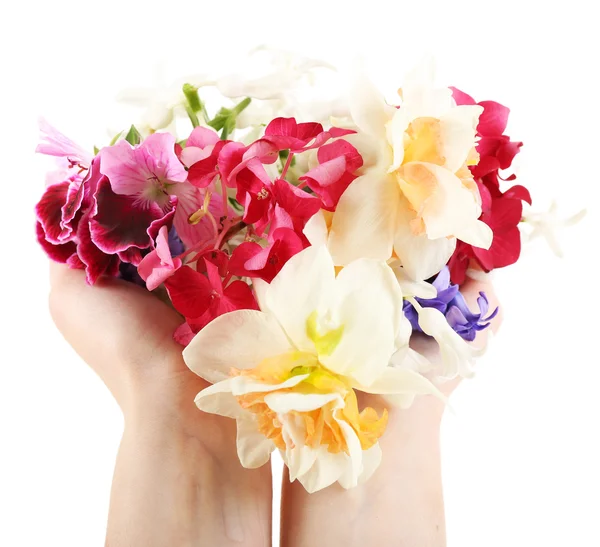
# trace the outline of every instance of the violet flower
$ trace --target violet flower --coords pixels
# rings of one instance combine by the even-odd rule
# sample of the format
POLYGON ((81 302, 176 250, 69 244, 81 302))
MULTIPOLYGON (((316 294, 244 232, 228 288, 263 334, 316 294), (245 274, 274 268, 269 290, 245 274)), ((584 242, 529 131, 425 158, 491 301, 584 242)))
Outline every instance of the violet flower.
MULTIPOLYGON (((450 271, 446 265, 431 284, 437 289, 437 296, 432 299, 414 298, 423 308, 435 308, 443 314, 454 331, 467 341, 473 341, 478 331, 483 330, 489 326, 491 320, 498 314, 498 307, 488 316, 489 302, 485 293, 481 292, 477 301, 479 309, 477 313, 471 311, 457 285, 450 284, 450 271)), ((423 332, 418 321, 418 313, 410 302, 405 301, 403 308, 404 313, 415 331, 423 332)))
POLYGON ((489 302, 484 292, 481 292, 477 302, 479 309, 479 313, 473 313, 469 308, 462 294, 458 292, 455 298, 449 305, 445 315, 448 322, 453 329, 464 339, 468 341, 473 341, 478 331, 483 330, 489 326, 492 319, 497 315, 499 308, 497 307, 490 315, 486 316, 489 310, 489 302))

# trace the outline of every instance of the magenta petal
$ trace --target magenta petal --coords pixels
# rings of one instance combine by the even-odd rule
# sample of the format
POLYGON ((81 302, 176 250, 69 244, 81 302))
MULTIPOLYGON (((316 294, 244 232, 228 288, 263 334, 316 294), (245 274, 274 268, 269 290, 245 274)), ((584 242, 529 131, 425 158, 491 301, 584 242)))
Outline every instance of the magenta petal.
POLYGON ((177 270, 165 283, 170 298, 176 310, 187 318, 199 318, 204 314, 210 305, 212 300, 211 296, 213 288, 207 278, 202 274, 194 270, 188 266, 184 266, 177 270))
POLYGON ((484 108, 484 110, 479 119, 477 129, 480 134, 484 136, 489 136, 502 135, 506 127, 510 110, 506 107, 494 101, 483 101, 478 104, 484 108))
POLYGON ((141 144, 138 149, 135 149, 137 161, 146 165, 151 172, 160 180, 164 182, 184 182, 187 178, 187 171, 175 153, 175 137, 169 133, 154 133, 146 138, 141 144))
POLYGON ((138 203, 135 198, 114 193, 108 180, 104 178, 100 183, 95 195, 96 203, 96 211, 93 215, 90 222, 90 228, 93 241, 100 249, 107 253, 112 254, 134 247, 141 249, 150 247, 151 241, 147 231, 153 222, 164 219, 166 215, 160 207, 154 203, 138 203))
POLYGON ((77 248, 75 243, 71 241, 64 243, 55 244, 48 241, 41 223, 38 221, 36 224, 36 234, 38 241, 49 258, 60 263, 66 263, 72 255, 76 254, 77 248))
POLYGON ((528 189, 521 185, 515 185, 509 189, 504 193, 504 197, 509 198, 516 199, 527 202, 530 206, 532 203, 532 199, 530 193, 528 189))
POLYGON ((89 214, 85 214, 79 224, 77 234, 79 241, 77 248, 77 252, 79 257, 85 266, 86 272, 86 279, 89 284, 93 285, 101 275, 116 276, 119 270, 120 258, 116 255, 110 255, 103 252, 95 245, 91 238, 90 227, 89 214))
POLYGON ((92 160, 92 155, 56 129, 43 118, 39 118, 38 123, 42 138, 42 140, 36 149, 36 152, 57 157, 62 157, 67 158, 72 164, 79 164, 84 167, 89 166, 92 160))
POLYGON ((36 215, 38 220, 42 225, 48 241, 52 243, 59 243, 64 242, 65 236, 70 235, 70 230, 66 229, 62 227, 62 209, 67 199, 67 195, 69 187, 69 181, 64 181, 47 187, 42 197, 36 206, 36 215))
POLYGON ((241 309, 251 309, 258 310, 259 308, 253 293, 248 284, 240 280, 231 282, 224 292, 224 296, 223 300, 226 300, 232 310, 241 309))
POLYGON ((457 104, 458 105, 475 105, 476 103, 472 97, 465 93, 454 87, 450 86, 449 88, 452 92, 453 97, 457 104))

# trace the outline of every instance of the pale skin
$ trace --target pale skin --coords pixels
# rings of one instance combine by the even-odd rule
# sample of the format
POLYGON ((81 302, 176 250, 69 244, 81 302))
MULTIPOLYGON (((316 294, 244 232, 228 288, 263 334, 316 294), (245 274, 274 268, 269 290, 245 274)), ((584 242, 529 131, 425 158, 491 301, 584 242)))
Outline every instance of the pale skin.
MULTIPOLYGON (((125 426, 113 477, 106 541, 107 547, 210 547, 219 546, 270 547, 272 494, 270 465, 252 471, 241 467, 236 452, 234 420, 201 412, 194 405, 194 396, 209 384, 187 369, 181 355, 182 348, 171 339, 173 331, 182 318, 158 298, 137 286, 115 279, 102 279, 93 287, 86 286, 83 273, 52 263, 50 305, 52 316, 63 336, 102 379, 123 411, 125 426)), ((309 496, 298 482, 290 484, 285 473, 282 481, 281 540, 282 547, 354 546, 443 547, 446 543, 440 460, 439 431, 444 405, 434 397, 422 397, 409 410, 390 410, 390 421, 381 442, 384 458, 380 467, 367 483, 349 491, 335 485, 309 496)), ((462 290, 471 306, 483 289, 494 307, 496 302, 491 285, 471 280, 462 290)), ((435 359, 435 344, 418 339, 419 350, 435 359)), ((453 381, 440 387, 448 396, 459 382, 453 381)), ((372 396, 364 403, 379 409, 382 402, 372 396)), ((500 325, 499 317, 493 323, 494 331, 500 325)), ((485 333, 475 343, 485 343, 485 333)))

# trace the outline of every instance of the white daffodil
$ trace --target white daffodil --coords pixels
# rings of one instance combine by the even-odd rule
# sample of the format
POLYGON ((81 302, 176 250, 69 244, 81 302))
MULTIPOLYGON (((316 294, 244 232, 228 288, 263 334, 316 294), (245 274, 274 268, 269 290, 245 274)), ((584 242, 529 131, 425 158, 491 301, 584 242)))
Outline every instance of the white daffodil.
POLYGON ((239 457, 243 466, 253 468, 266 464, 273 449, 279 449, 290 471, 290 480, 298 479, 310 493, 337 482, 347 489, 367 479, 379 464, 381 453, 378 442, 386 427, 387 410, 380 415, 372 408, 359 409, 357 391, 384 395, 401 404, 409 403, 416 394, 438 394, 436 388, 423 376, 407 368, 388 366, 404 327, 401 292, 392 270, 383 262, 366 259, 355 260, 337 274, 331 256, 324 246, 308 248, 290 259, 270 285, 260 284, 257 292, 261 311, 239 310, 220 316, 199 332, 184 352, 184 360, 194 372, 214 384, 197 395, 196 404, 202 410, 237 419, 239 457))
POLYGON ((440 348, 441 366, 438 376, 443 379, 452 379, 458 376, 468 379, 474 375, 474 365, 476 360, 485 353, 487 344, 482 347, 478 347, 466 341, 454 331, 443 314, 439 310, 429 307, 423 307, 413 298, 408 298, 418 313, 418 319, 419 325, 424 333, 434 338, 440 348))
POLYGON ((433 87, 433 70, 429 64, 411 73, 400 93, 402 99, 400 108, 390 106, 363 76, 354 83, 350 103, 351 115, 359 133, 347 137, 360 151, 365 161, 362 175, 353 182, 343 195, 334 214, 329 235, 329 247, 336 265, 345 265, 359 256, 387 260, 394 254, 398 257, 407 275, 416 280, 424 280, 440 271, 454 251, 457 238, 477 247, 489 248, 492 240, 492 230, 477 218, 481 215, 480 196, 467 166, 477 164, 478 156, 475 150, 477 122, 482 110, 480 106, 457 106, 449 88, 438 89, 433 87))
POLYGON ((558 241, 557 232, 567 227, 573 226, 582 220, 588 212, 584 209, 566 219, 560 218, 557 213, 557 204, 554 200, 547 212, 529 212, 525 213, 523 220, 532 227, 531 232, 525 237, 530 241, 540 237, 544 238, 556 256, 563 257, 563 253, 558 241))

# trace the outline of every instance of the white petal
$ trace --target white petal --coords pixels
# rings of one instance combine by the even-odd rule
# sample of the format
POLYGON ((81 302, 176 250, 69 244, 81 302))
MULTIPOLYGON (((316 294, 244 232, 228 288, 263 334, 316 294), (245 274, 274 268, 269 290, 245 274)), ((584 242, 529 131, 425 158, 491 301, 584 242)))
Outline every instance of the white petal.
POLYGON ((266 301, 266 291, 268 290, 269 284, 265 281, 259 278, 252 278, 252 287, 259 307, 262 311, 267 312, 268 308, 266 301))
POLYGON ((335 400, 342 402, 342 398, 338 393, 320 394, 311 394, 291 393, 271 393, 265 396, 264 400, 270 409, 277 413, 285 414, 292 411, 303 412, 309 412, 318 409, 335 400))
MULTIPOLYGON (((326 304, 332 293, 335 279, 335 271, 331 256, 325 247, 315 247, 311 246, 292 257, 273 280, 266 292, 266 304, 276 317, 288 336, 298 349, 305 351, 314 351, 314 344, 309 340, 306 330, 306 322, 311 313, 326 304)), ((239 345, 236 333, 236 347, 239 345)))
POLYGON ((363 467, 363 451, 359 440, 353 428, 346 422, 342 420, 336 420, 342 431, 348 448, 348 460, 341 475, 338 480, 341 486, 345 489, 353 488, 358 485, 358 481, 363 467))
POLYGON ((397 206, 400 195, 399 188, 395 180, 384 172, 376 170, 371 171, 352 182, 341 198, 333 217, 329 238, 329 248, 336 265, 345 265, 360 257, 386 260, 390 258, 392 251, 394 229, 396 222, 397 206))
POLYGON ((278 384, 269 384, 256 381, 247 376, 237 376, 231 379, 230 383, 231 391, 234 396, 239 396, 251 393, 269 393, 275 391, 287 389, 291 388, 299 384, 307 378, 308 378, 309 374, 291 376, 285 381, 278 384))
POLYGON ((261 467, 269 461, 271 453, 275 448, 273 441, 267 438, 257 430, 257 425, 253 417, 237 420, 237 451, 239 459, 243 467, 250 469, 261 467))
POLYGON ((450 109, 440 120, 440 134, 442 145, 442 154, 445 159, 445 168, 454 173, 460 169, 466 161, 469 154, 475 145, 476 128, 478 123, 479 117, 483 111, 483 107, 476 105, 462 105, 450 109))
POLYGON ((231 391, 231 380, 227 379, 208 387, 203 390, 196 396, 195 401, 198 408, 205 412, 224 416, 237 419, 242 418, 248 414, 245 410, 241 408, 237 400, 231 391))
POLYGON ((395 342, 403 319, 402 308, 402 293, 391 269, 383 262, 365 259, 360 259, 351 263, 340 272, 336 280, 336 296, 338 301, 333 312, 336 321, 343 329, 339 343, 329 355, 319 355, 320 361, 332 371, 355 378, 360 382, 368 384, 373 381, 388 364, 392 354, 396 351, 395 342))
POLYGON ((451 108, 455 105, 450 88, 438 88, 434 87, 435 64, 432 57, 426 59, 407 74, 402 87, 402 93, 403 97, 402 108, 409 112, 412 119, 419 117, 426 117, 439 118, 451 108))
POLYGON ((432 382, 420 374, 407 368, 388 367, 377 380, 368 386, 355 385, 354 387, 361 391, 374 394, 385 395, 386 400, 402 408, 406 408, 411 405, 415 396, 420 395, 434 395, 445 400, 445 398, 432 382))
MULTIPOLYGON (((425 167, 435 178, 438 184, 435 190, 424 202, 422 216, 428 238, 435 240, 446 237, 454 236, 469 244, 488 249, 490 247, 493 235, 491 228, 481 221, 477 220, 480 215, 480 208, 476 198, 471 191, 464 186, 462 182, 455 174, 444 168, 434 164, 419 162, 413 162, 407 166, 418 165, 425 167)), ((404 169, 405 178, 410 176, 410 169, 404 169)))
POLYGON ((374 137, 385 138, 385 127, 387 123, 391 118, 395 109, 386 103, 384 97, 375 87, 365 73, 364 68, 360 66, 355 66, 349 84, 349 102, 351 117, 360 130, 374 137))
POLYGON ((319 211, 309 219, 304 228, 303 232, 312 246, 326 245, 328 238, 328 229, 323 211, 319 211))
POLYGON ((403 267, 400 266, 396 267, 392 267, 401 288, 403 296, 407 297, 414 296, 425 299, 434 299, 437 295, 437 289, 430 283, 419 280, 415 280, 408 275, 403 267))
POLYGON ((256 310, 237 310, 218 317, 201 330, 183 352, 184 359, 188 367, 197 374, 210 382, 215 383, 228 378, 231 368, 244 369, 254 368, 266 358, 289 352, 292 347, 276 319, 272 316, 256 310))
POLYGON ((400 168, 404 159, 404 155, 405 141, 404 142, 405 133, 411 120, 408 118, 406 109, 401 108, 396 111, 391 121, 386 128, 388 141, 392 144, 393 152, 393 162, 389 169, 389 172, 393 172, 400 168))
POLYGON ((379 442, 367 450, 363 451, 362 458, 362 471, 360 475, 358 483, 360 484, 366 482, 373 474, 380 465, 382 458, 382 451, 379 442))
POLYGON ((429 239, 426 235, 416 235, 412 232, 410 222, 417 216, 410 209, 406 199, 402 198, 400 202, 397 226, 394 241, 394 249, 400 260, 407 276, 417 281, 421 281, 431 277, 440 271, 452 255, 456 246, 456 238, 429 239))
POLYGON ((282 434, 286 447, 285 451, 281 453, 284 460, 289 469, 290 481, 294 481, 298 477, 308 472, 314 463, 318 452, 305 444, 306 430, 302 419, 294 415, 279 415, 282 426, 282 434))
POLYGON ((317 451, 316 457, 314 463, 306 473, 298 476, 299 481, 309 493, 313 493, 329 486, 338 480, 344 471, 345 467, 348 463, 348 457, 342 452, 335 454, 328 452, 326 447, 321 446, 317 451))

